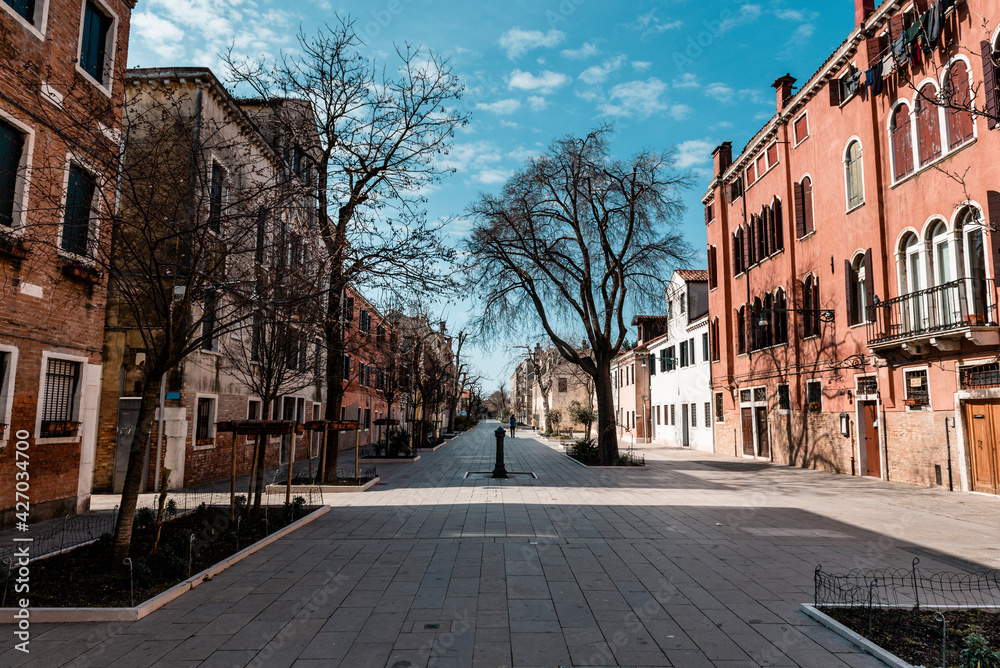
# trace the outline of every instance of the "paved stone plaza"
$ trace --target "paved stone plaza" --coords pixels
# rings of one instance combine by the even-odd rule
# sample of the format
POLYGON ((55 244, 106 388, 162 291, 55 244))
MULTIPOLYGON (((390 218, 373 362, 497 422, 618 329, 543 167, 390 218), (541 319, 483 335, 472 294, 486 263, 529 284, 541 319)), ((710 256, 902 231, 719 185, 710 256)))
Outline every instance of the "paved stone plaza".
POLYGON ((675 666, 680 668, 765 666, 858 667, 883 665, 798 612, 800 602, 811 602, 813 569, 820 562, 827 571, 887 566, 904 568, 918 555, 924 570, 1000 567, 1000 498, 938 491, 665 448, 647 451, 648 470, 588 470, 563 455, 560 448, 528 436, 507 441, 508 469, 534 472, 538 478, 499 481, 465 478, 466 472, 492 470, 495 423, 486 423, 412 464, 379 465, 382 482, 368 493, 333 496, 332 512, 257 553, 138 623, 35 625, 30 658, 5 648, 1 666, 149 666, 444 667, 675 666))

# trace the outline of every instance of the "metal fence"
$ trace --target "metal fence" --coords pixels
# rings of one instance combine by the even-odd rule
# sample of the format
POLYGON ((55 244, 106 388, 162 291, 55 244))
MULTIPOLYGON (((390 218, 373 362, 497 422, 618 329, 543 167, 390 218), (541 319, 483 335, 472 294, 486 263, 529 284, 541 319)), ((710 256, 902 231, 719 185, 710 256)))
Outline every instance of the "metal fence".
POLYGON ((974 573, 942 572, 924 573, 918 569, 919 559, 914 558, 909 569, 854 570, 842 575, 826 573, 819 564, 814 573, 814 604, 819 607, 894 608, 1000 608, 1000 570, 991 570, 974 573))

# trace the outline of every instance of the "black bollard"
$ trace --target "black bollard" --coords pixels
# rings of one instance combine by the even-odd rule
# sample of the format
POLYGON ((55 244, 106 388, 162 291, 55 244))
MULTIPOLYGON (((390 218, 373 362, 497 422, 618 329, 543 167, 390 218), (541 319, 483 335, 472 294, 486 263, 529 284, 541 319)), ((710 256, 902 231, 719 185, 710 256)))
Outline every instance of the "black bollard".
POLYGON ((491 478, 507 478, 507 472, 504 463, 504 439, 507 431, 501 426, 496 429, 494 433, 496 438, 496 460, 494 469, 491 478))

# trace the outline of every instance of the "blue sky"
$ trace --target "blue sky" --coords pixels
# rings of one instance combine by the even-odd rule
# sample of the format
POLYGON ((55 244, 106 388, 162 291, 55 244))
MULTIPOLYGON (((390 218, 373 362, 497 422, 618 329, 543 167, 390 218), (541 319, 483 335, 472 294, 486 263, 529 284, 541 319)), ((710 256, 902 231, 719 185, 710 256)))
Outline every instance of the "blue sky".
MULTIPOLYGON (((462 103, 472 122, 458 134, 445 164, 458 170, 430 193, 429 214, 435 218, 462 214, 479 192, 496 190, 525 159, 542 152, 553 138, 569 133, 580 135, 604 121, 614 122, 618 131, 614 150, 625 155, 641 147, 678 148, 678 168, 693 170, 697 185, 688 193, 684 228, 691 244, 701 252, 705 242, 701 200, 711 174, 711 150, 724 140, 733 141, 736 152, 775 111, 775 96, 770 83, 787 72, 804 82, 851 31, 855 4, 850 0, 770 0, 742 3, 713 0, 641 0, 633 2, 586 0, 510 0, 490 3, 471 0, 294 0, 140 0, 132 17, 129 63, 130 67, 207 66, 225 77, 218 54, 232 44, 240 54, 272 56, 294 46, 300 24, 311 30, 337 12, 353 16, 371 57, 386 59, 397 42, 425 46, 446 57, 468 87, 462 103)), ((479 366, 488 375, 487 390, 510 373, 503 348, 485 353, 479 366)), ((445 312, 453 329, 462 326, 466 309, 454 305, 445 312)), ((451 228, 457 238, 468 225, 461 221, 451 228)))

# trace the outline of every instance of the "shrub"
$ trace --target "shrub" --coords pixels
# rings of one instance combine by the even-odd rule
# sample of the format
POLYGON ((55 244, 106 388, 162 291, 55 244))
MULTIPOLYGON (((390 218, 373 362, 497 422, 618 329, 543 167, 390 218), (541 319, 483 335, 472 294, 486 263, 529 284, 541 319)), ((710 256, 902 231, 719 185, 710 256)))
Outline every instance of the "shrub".
POLYGON ((388 451, 388 456, 395 457, 401 453, 409 450, 410 438, 409 434, 405 430, 397 428, 392 428, 389 432, 387 437, 388 451))
POLYGON ((548 431, 553 432, 558 431, 559 425, 562 419, 562 412, 558 409, 550 409, 546 414, 546 420, 548 431))
POLYGON ((597 459, 598 455, 597 445, 595 440, 591 438, 585 438, 576 440, 573 446, 573 454, 584 460, 592 460, 597 459))
POLYGON ((961 658, 963 662, 963 668, 1000 668, 1000 652, 989 648, 987 640, 979 633, 974 632, 966 636, 964 640, 965 647, 961 652, 961 658))

